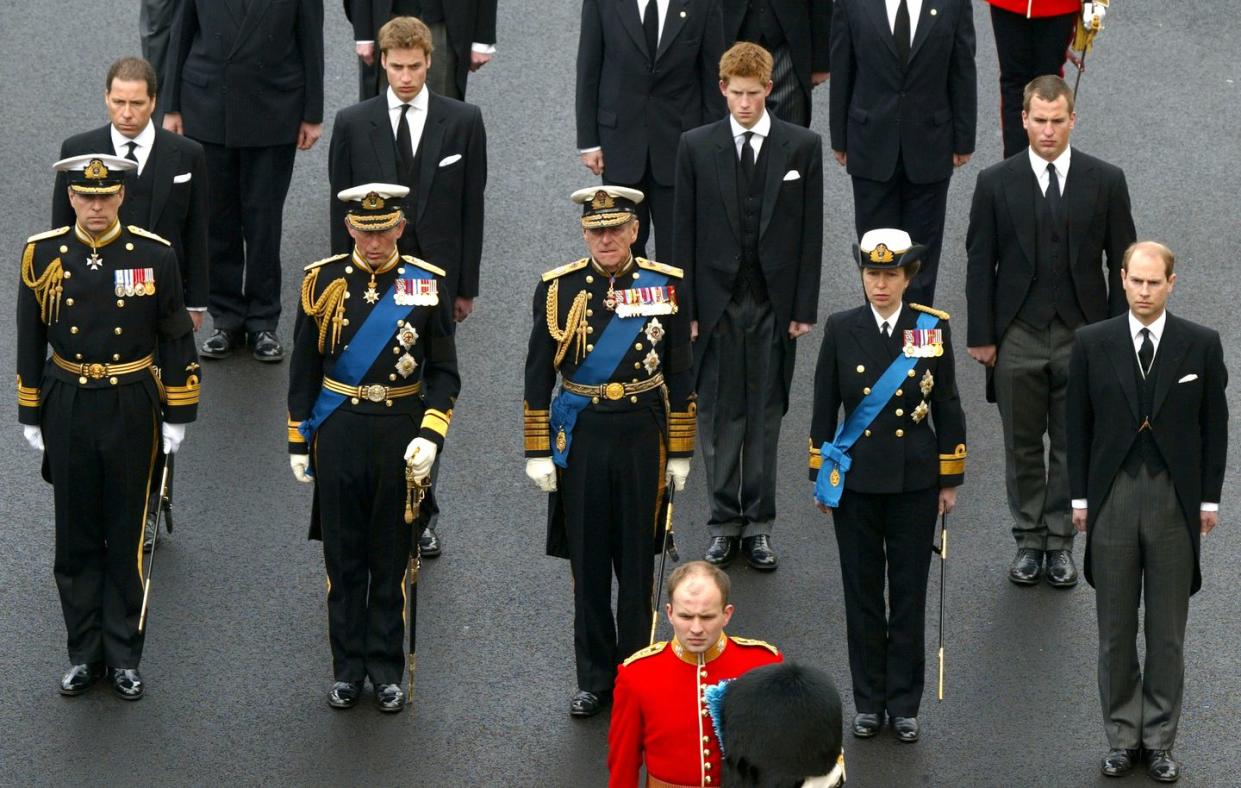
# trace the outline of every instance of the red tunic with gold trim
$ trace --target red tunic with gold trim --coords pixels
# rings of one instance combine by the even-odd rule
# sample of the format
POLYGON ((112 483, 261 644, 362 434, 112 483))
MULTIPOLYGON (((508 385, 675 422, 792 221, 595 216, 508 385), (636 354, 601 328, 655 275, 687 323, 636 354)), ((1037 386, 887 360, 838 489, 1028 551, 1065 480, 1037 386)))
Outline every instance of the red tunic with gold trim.
POLYGON ((718 643, 700 656, 685 650, 677 641, 657 643, 629 657, 618 670, 609 738, 609 788, 635 788, 644 758, 650 784, 681 786, 719 786, 721 764, 718 740, 703 695, 705 687, 740 676, 751 669, 783 660, 777 649, 766 642, 722 635, 718 643))

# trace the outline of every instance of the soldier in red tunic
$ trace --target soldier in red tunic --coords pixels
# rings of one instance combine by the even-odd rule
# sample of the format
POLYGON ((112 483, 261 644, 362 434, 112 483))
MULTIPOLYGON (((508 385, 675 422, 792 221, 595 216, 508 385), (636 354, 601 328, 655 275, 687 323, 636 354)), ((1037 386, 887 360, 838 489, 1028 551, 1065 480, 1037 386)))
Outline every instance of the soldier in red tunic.
POLYGON ((683 786, 719 786, 722 760, 716 731, 704 695, 707 687, 739 676, 754 668, 783 660, 777 648, 762 641, 727 636, 723 630, 732 616, 733 606, 728 604, 729 578, 723 571, 701 560, 678 567, 668 578, 666 613, 676 636, 671 642, 658 642, 626 659, 617 674, 609 740, 609 784, 612 788, 636 786, 644 759, 647 771, 646 788, 679 788, 683 786))

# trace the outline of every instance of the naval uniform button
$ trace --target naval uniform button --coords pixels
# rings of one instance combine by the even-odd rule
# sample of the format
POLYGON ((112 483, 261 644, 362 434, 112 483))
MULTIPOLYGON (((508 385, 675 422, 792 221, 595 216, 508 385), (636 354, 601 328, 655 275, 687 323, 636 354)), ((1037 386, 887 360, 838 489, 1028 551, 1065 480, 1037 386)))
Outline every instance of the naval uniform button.
POLYGON ((630 399, 631 403, 636 404, 637 404, 638 400, 638 396, 631 396, 630 399))
POLYGON ((867 437, 870 437, 872 433, 870 429, 866 429, 863 434, 867 437))
POLYGON ((594 396, 593 398, 592 396, 592 404, 597 404, 601 401, 600 400, 598 396, 594 396))
POLYGON ((354 270, 352 266, 346 266, 345 271, 346 274, 352 274, 354 270))
POLYGON ((911 378, 915 377, 916 373, 913 369, 910 369, 907 374, 907 376, 911 378))
POLYGON ((593 292, 587 292, 587 296, 588 300, 593 298, 593 292))
POLYGON ((708 715, 708 711, 706 708, 702 708, 704 709, 701 709, 701 716, 705 716, 704 717, 708 715))
POLYGON ((586 312, 586 316, 588 317, 592 317, 593 315, 593 310, 587 308, 586 312))
POLYGON ((114 386, 118 384, 118 378, 115 376, 113 376, 109 378, 109 383, 114 386))
POLYGON ((712 765, 711 762, 707 761, 709 762, 704 763, 704 768, 708 770, 711 769, 712 765))
POLYGON ((65 302, 67 306, 73 306, 75 302, 74 298, 70 297, 68 299, 67 297, 66 302, 65 302))
POLYGON ((865 366, 860 364, 856 366, 856 372, 860 374, 865 372, 865 366))
POLYGON ((124 245, 127 251, 132 251, 134 250, 134 246, 132 242, 128 242, 124 245))
POLYGON ((592 352, 594 348, 593 344, 587 344, 586 348, 587 352, 592 352))
POLYGON ((83 355, 80 353, 76 353, 75 356, 75 360, 81 361, 83 359, 83 355))
POLYGON ((699 674, 702 678, 706 678, 708 674, 706 670, 701 670, 699 674))
POLYGON ((640 362, 635 362, 633 366, 634 366, 634 369, 641 369, 641 365, 642 366, 640 362))
POLYGON ((390 407, 389 408, 393 406, 393 401, 389 399, 385 401, 385 402, 386 407, 390 407))
POLYGON ((643 348, 643 346, 641 342, 636 342, 634 346, 635 350, 641 351, 643 348))
POLYGON ((64 271, 63 274, 63 279, 67 279, 71 278, 73 272, 69 271, 64 271))
POLYGON ((397 355, 401 354, 401 349, 399 346, 393 348, 393 353, 397 355))
POLYGON ((705 784, 710 785, 711 783, 711 777, 712 776, 708 775, 704 777, 705 784))
POLYGON ((900 438, 903 437, 904 433, 903 429, 897 429, 895 432, 896 437, 900 438))
POLYGON ((895 393, 895 396, 899 396, 897 397, 903 396, 903 390, 901 389, 897 389, 895 393))
POLYGON ((87 378, 84 376, 78 377, 78 381, 80 385, 85 385, 87 382, 87 378))
POLYGON ((398 274, 404 274, 406 269, 402 266, 397 269, 398 274))
POLYGON ((123 331, 122 327, 118 326, 114 328, 114 334, 120 336, 118 335, 122 335, 123 331))
POLYGON ((352 405, 359 405, 359 398, 355 397, 354 397, 350 399, 352 405))
POLYGON ((389 376, 389 380, 392 381, 396 381, 397 377, 398 376, 394 373, 390 373, 389 376))
POLYGON ((711 751, 708 749, 704 748, 703 753, 703 755, 708 757, 711 755, 711 751))
POLYGON ((69 249, 66 245, 61 245, 59 248, 60 253, 65 254, 63 253, 68 253, 69 249))
POLYGON ((635 280, 640 278, 640 272, 638 271, 633 272, 633 277, 635 280))
POLYGON ((588 334, 592 334, 593 332, 593 326, 587 325, 586 328, 586 333, 588 334))
POLYGON ((636 377, 634 377, 631 382, 636 384, 637 383, 639 382, 639 379, 636 377))
POLYGON ((404 326, 404 320, 398 320, 397 319, 396 324, 398 328, 404 326))
POLYGON ((702 738, 702 740, 704 743, 708 743, 709 741, 709 737, 704 735, 702 738))
POLYGON ((594 282, 594 278, 592 275, 588 275, 584 278, 587 284, 591 284, 594 282))
POLYGON ((342 296, 347 299, 352 296, 351 295, 350 293, 347 289, 342 296))
POLYGON ((868 395, 872 392, 870 387, 866 387, 862 390, 864 395, 868 395))
POLYGON ((347 326, 348 326, 350 322, 348 318, 343 318, 342 321, 342 325, 347 326))
POLYGON ((903 417, 904 413, 903 409, 899 408, 898 407, 895 411, 895 415, 898 417, 903 417))
POLYGON ((79 333, 79 328, 76 326, 71 326, 70 328, 70 332, 71 334, 75 334, 79 333))
POLYGON ((116 304, 118 308, 124 307, 125 303, 123 299, 117 299, 116 304))
POLYGON ((119 361, 120 357, 119 353, 114 353, 112 357, 113 361, 119 361))

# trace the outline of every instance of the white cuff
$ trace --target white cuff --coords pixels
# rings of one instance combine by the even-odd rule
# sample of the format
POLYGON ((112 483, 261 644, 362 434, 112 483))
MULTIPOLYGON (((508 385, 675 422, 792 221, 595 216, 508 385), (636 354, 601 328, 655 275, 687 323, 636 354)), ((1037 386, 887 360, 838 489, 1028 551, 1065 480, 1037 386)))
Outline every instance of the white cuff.
POLYGON ((1071 499, 1071 508, 1076 509, 1087 509, 1087 499, 1071 499))
POLYGON ((595 152, 601 150, 601 146, 597 146, 589 148, 579 149, 579 155, 583 155, 589 153, 595 152))
POLYGON ((187 311, 194 312, 203 312, 207 311, 207 307, 186 307, 187 311))
POLYGON ((494 44, 489 44, 474 42, 471 46, 471 51, 476 53, 488 55, 495 55, 496 51, 496 48, 494 44))
POLYGON ((1200 505, 1200 512, 1219 512, 1219 502, 1202 502, 1200 505))
POLYGON ((355 45, 366 44, 372 44, 375 42, 372 40, 366 40, 364 41, 355 41, 355 45))

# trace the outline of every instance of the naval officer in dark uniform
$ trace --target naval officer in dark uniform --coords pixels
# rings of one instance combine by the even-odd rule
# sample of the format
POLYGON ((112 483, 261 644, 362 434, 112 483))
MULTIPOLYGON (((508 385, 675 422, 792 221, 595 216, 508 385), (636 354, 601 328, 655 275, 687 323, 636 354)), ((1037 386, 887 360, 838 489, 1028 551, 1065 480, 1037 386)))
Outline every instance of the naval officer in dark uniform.
POLYGON ((157 450, 174 455, 184 437, 184 425, 196 418, 200 372, 193 341, 193 325, 185 307, 176 254, 167 241, 138 227, 119 223, 126 171, 136 168, 133 162, 110 155, 90 154, 57 161, 54 169, 64 174, 76 223, 30 237, 23 253, 17 308, 17 361, 19 418, 31 447, 44 452, 43 477, 54 486, 56 530, 54 571, 66 624, 71 669, 61 678, 60 693, 78 696, 107 671, 113 692, 127 701, 141 698, 145 688, 138 670, 145 636, 139 627, 147 569, 141 546, 157 450))
POLYGON ((926 250, 901 230, 884 229, 867 231, 857 248, 868 305, 832 315, 828 320, 816 370, 814 408, 810 442, 810 475, 819 509, 833 516, 842 567, 850 664, 855 705, 854 735, 864 738, 876 735, 887 711, 899 741, 914 742, 919 738, 918 712, 925 673, 924 635, 927 580, 937 516, 952 511, 963 476, 966 453, 965 420, 956 386, 948 313, 901 300, 926 250), (886 610, 884 588, 885 574, 889 580, 886 610))
POLYGON ((590 256, 546 272, 536 289, 525 377, 525 448, 528 477, 550 494, 547 554, 570 559, 576 607, 574 627, 578 688, 569 708, 573 716, 596 715, 611 696, 618 662, 648 644, 652 611, 653 553, 662 542, 660 507, 669 481, 681 490, 688 475, 695 437, 695 407, 692 394, 692 355, 686 311, 678 308, 677 292, 682 270, 630 254, 638 232, 637 207, 643 192, 625 187, 605 186, 580 189, 571 198, 583 206, 581 225, 590 256), (619 581, 615 618, 611 606, 612 571, 619 581), (553 398, 558 372, 562 383, 553 398))
POLYGON ((396 245, 407 224, 401 201, 410 190, 397 184, 371 183, 340 191, 338 198, 349 205, 345 221, 355 244, 352 253, 333 256, 305 267, 290 370, 288 431, 291 468, 298 481, 316 484, 311 537, 322 539, 328 580, 329 631, 335 680, 327 701, 335 708, 350 708, 358 702, 365 679, 371 679, 380 711, 401 712, 407 699, 400 683, 405 669, 404 618, 410 550, 434 503, 428 500, 413 527, 404 521, 411 493, 405 474, 407 461, 418 481, 425 480, 445 438, 460 385, 452 327, 439 299, 445 271, 413 256, 401 256, 396 245))

